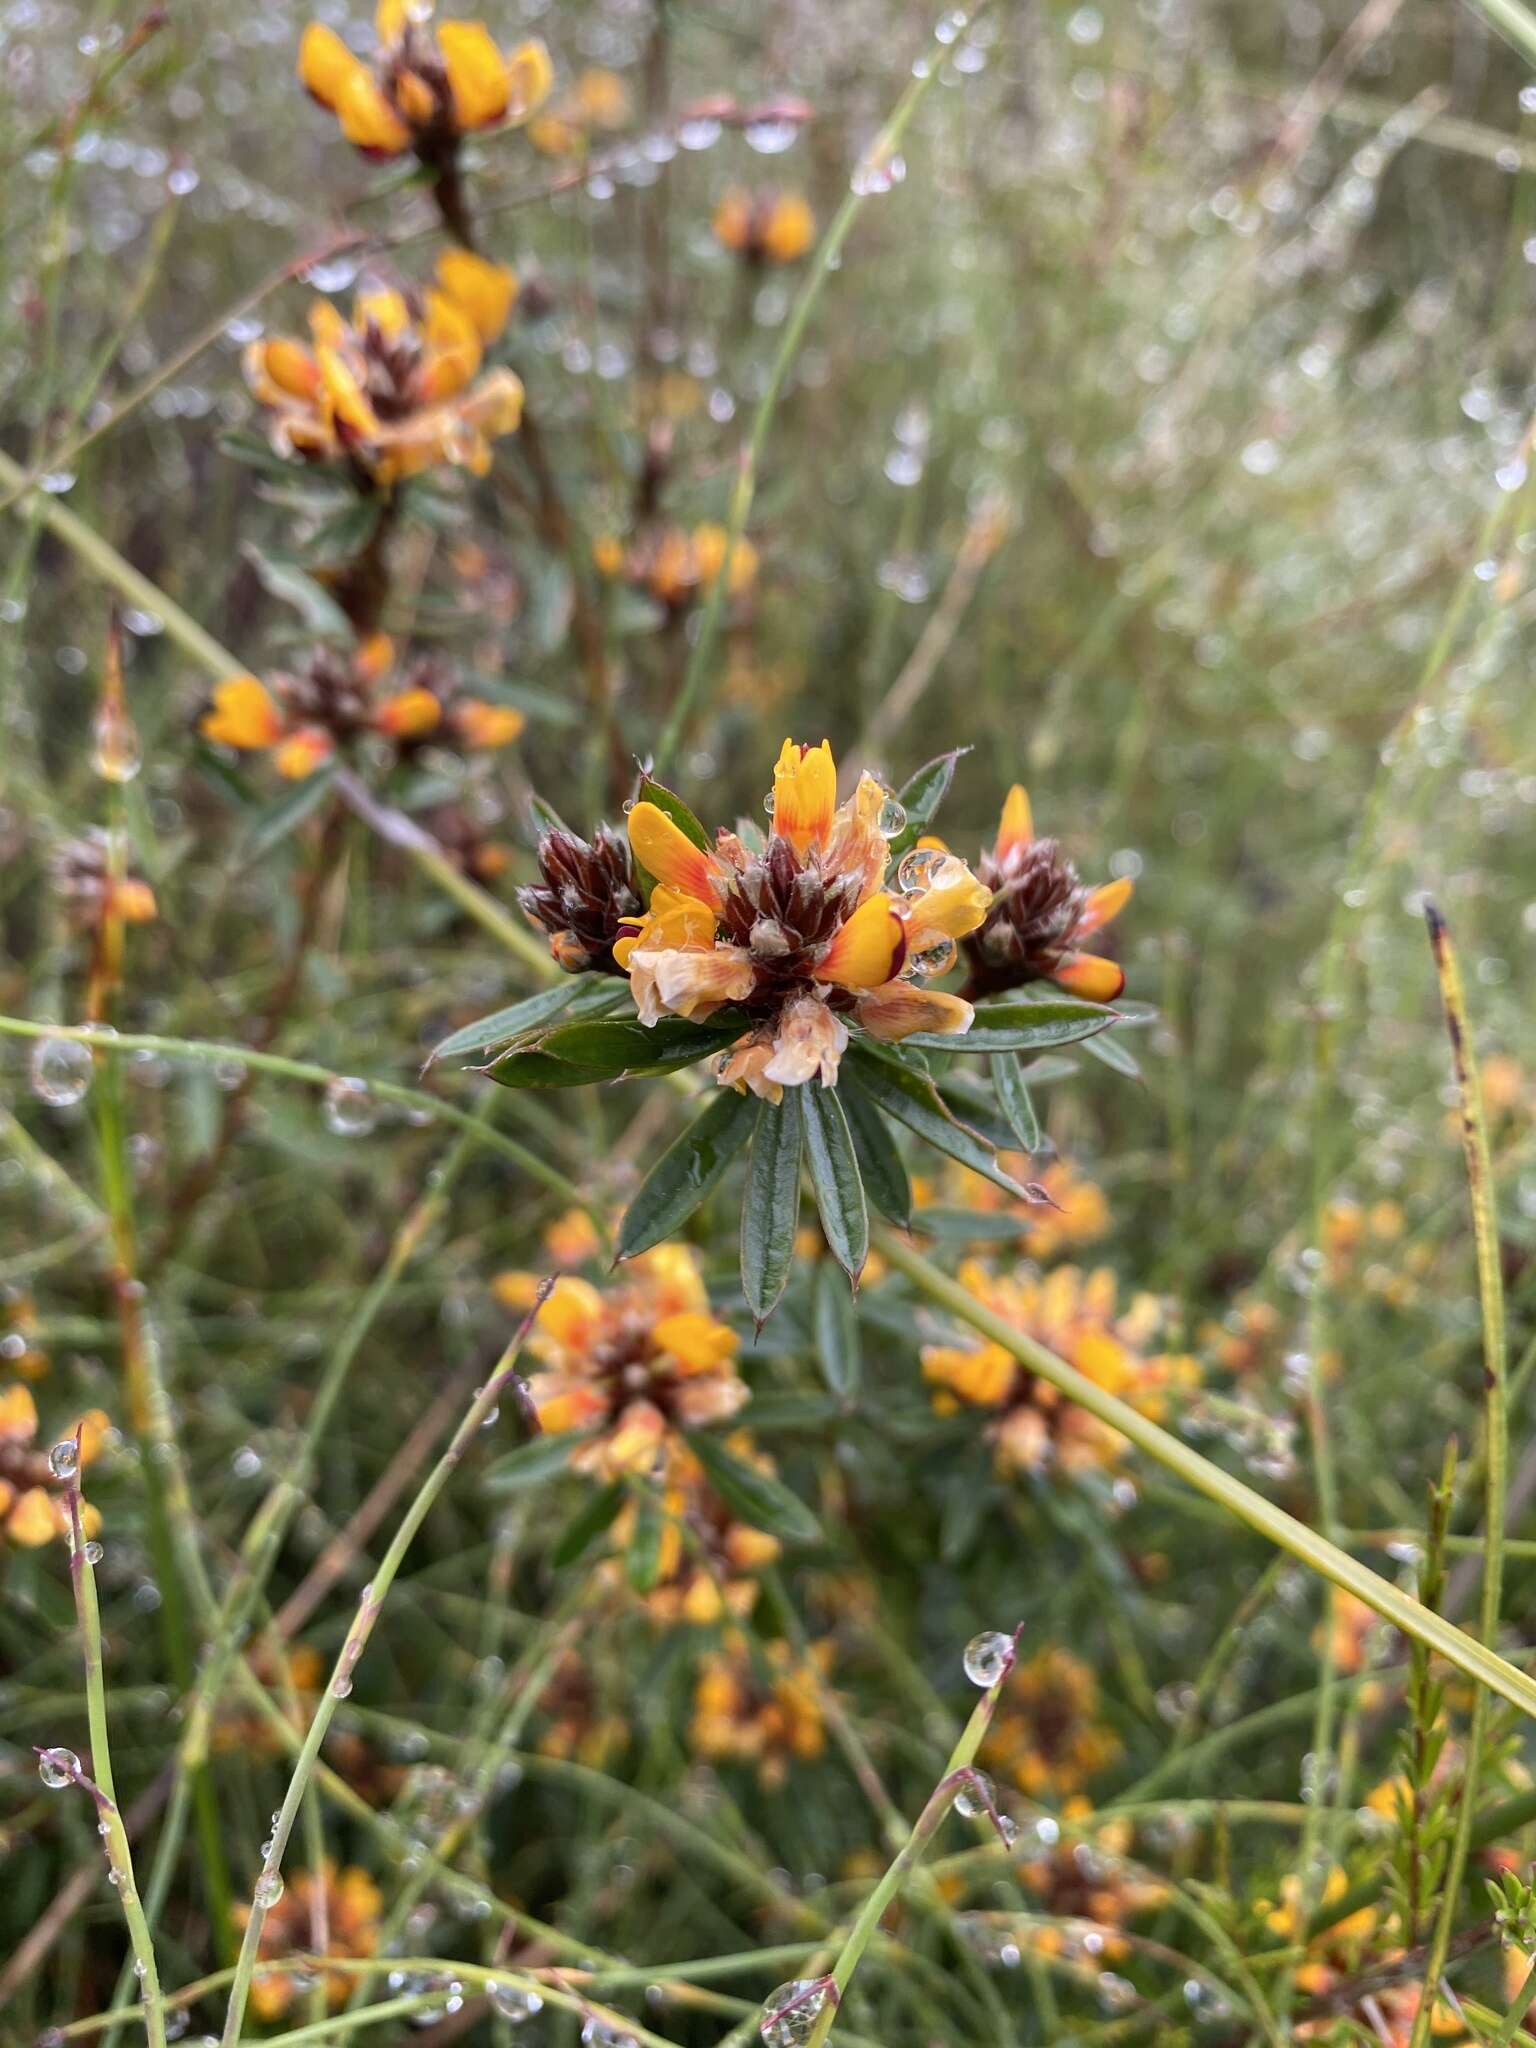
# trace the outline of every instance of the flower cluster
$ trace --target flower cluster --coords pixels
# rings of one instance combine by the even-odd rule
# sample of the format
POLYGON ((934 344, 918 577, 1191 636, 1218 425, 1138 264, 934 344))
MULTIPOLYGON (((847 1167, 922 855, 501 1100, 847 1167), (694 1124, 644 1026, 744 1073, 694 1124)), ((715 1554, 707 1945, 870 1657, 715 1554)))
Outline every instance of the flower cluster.
POLYGON ((644 910, 627 840, 607 826, 599 826, 589 843, 561 827, 546 831, 539 842, 540 882, 518 890, 518 902, 528 919, 547 934, 552 957, 568 972, 621 973, 612 950, 626 922, 644 910))
MULTIPOLYGON (((1106 1268, 1088 1272, 1067 1264, 1042 1275, 1028 1264, 1006 1274, 995 1273, 977 1258, 963 1262, 958 1276, 969 1293, 997 1315, 1059 1354, 1097 1385, 1155 1419, 1164 1415, 1170 1394, 1194 1385, 1199 1373, 1192 1357, 1149 1351, 1161 1325, 1162 1309, 1155 1297, 1140 1293, 1123 1313, 1117 1312, 1115 1278, 1106 1268)), ((967 1407, 988 1411, 987 1433, 1000 1472, 1037 1474, 1053 1468, 1069 1473, 1113 1467, 1124 1451, 1123 1438, 1069 1401, 995 1342, 926 1345, 922 1352, 923 1375, 935 1388, 934 1405, 945 1414, 967 1407)))
POLYGON ((545 106, 527 125, 527 140, 543 154, 560 157, 577 157, 586 154, 594 134, 622 130, 631 116, 631 102, 628 86, 620 75, 604 67, 590 67, 582 71, 559 99, 545 106))
POLYGON ((438 657, 422 657, 397 664, 392 640, 380 632, 347 651, 319 646, 294 671, 274 673, 264 682, 252 676, 235 676, 218 685, 199 726, 205 739, 237 750, 269 753, 280 776, 301 778, 369 733, 391 742, 403 757, 426 743, 470 750, 494 749, 512 743, 525 727, 523 712, 467 693, 438 657))
POLYGON ((1099 1682, 1092 1667, 1063 1648, 1051 1646, 1014 1666, 982 1752, 984 1762, 1029 1796, 1063 1799, 1081 1792, 1086 1784, 1120 1755, 1121 1744, 1117 1735, 1100 1721, 1099 1682))
POLYGON ((833 1659, 833 1645, 827 1638, 811 1646, 809 1661, 801 1661, 785 1641, 761 1642, 734 1631, 720 1650, 700 1660, 688 1741, 695 1756, 711 1761, 751 1764, 765 1790, 782 1786, 793 1764, 815 1761, 825 1750, 826 1730, 822 1696, 833 1659))
MULTIPOLYGON (((707 1483, 697 1460, 682 1446, 669 1447, 660 1499, 662 1519, 654 1571, 656 1580, 643 1599, 649 1617, 664 1628, 681 1624, 706 1627, 728 1620, 744 1622, 760 1594, 757 1576, 776 1562, 782 1548, 774 1536, 739 1520, 707 1483)), ((773 1460, 754 1446, 747 1432, 735 1432, 726 1443, 735 1459, 772 1474, 773 1460)), ((613 1537, 616 1549, 628 1552, 637 1532, 639 1504, 631 1502, 614 1522, 613 1537)))
MULTIPOLYGON (((746 1402, 749 1390, 736 1371, 737 1334, 710 1314, 708 1297, 695 1256, 688 1247, 669 1243, 628 1263, 621 1281, 603 1291, 571 1273, 560 1276, 541 1307, 526 1343, 542 1369, 530 1376, 529 1389, 543 1429, 552 1434, 578 1430, 585 1437, 572 1458, 573 1466, 609 1479, 626 1474, 650 1474, 661 1456, 673 1453, 682 1431, 728 1419, 746 1402)), ((496 1281, 496 1294, 510 1309, 526 1309, 535 1301, 539 1282, 531 1273, 506 1273, 496 1281)))
MULTIPOLYGON (((326 1858, 317 1877, 310 1870, 298 1870, 265 1916, 257 1959, 265 1965, 290 1956, 308 1958, 315 1950, 317 1929, 324 1930, 323 1955, 339 1960, 362 1960, 376 1954, 384 1899, 375 1881, 362 1869, 352 1865, 338 1870, 333 1860, 326 1858)), ((292 1970, 261 1968, 252 1981, 250 1996, 252 2008, 264 2021, 280 2017, 313 1979, 307 1963, 292 1970)), ((349 1972, 333 1969, 321 1972, 327 2003, 333 2011, 343 2005, 359 1980, 349 1972)), ((236 1918, 243 1927, 250 1916, 250 1906, 236 1907, 236 1918)))
MULTIPOLYGON (((35 1400, 28 1385, 18 1382, 0 1388, 0 1537, 22 1548, 36 1548, 69 1534, 71 1525, 66 1497, 60 1492, 49 1455, 37 1443, 39 1419, 35 1400)), ((88 1465, 99 1456, 111 1427, 108 1417, 99 1409, 91 1409, 76 1419, 64 1435, 79 1438, 79 1466, 88 1465)), ((88 1537, 100 1529, 99 1512, 88 1503, 82 1506, 82 1528, 88 1537)))
POLYGON ((815 238, 815 215, 806 199, 798 193, 764 190, 755 193, 733 187, 723 195, 716 208, 711 227, 718 242, 750 265, 794 263, 807 252, 815 238))
MULTIPOLYGON (((669 526, 653 527, 628 544, 614 534, 599 535, 593 546, 593 560, 601 573, 646 594, 671 614, 680 614, 710 590, 724 566, 728 539, 726 529, 714 522, 702 522, 691 529, 669 526)), ((752 588, 758 573, 758 554, 753 544, 742 536, 731 551, 726 587, 731 597, 740 597, 752 588)))
POLYGON ((513 272, 461 248, 440 254, 433 285, 421 292, 386 280, 369 281, 356 293, 349 319, 330 300, 318 299, 309 311, 310 342, 272 336, 249 343, 245 357, 246 382, 269 415, 268 434, 277 453, 310 461, 345 461, 372 488, 382 491, 439 463, 454 464, 481 475, 489 466, 491 441, 517 430, 522 415, 523 385, 510 369, 496 368, 479 377, 486 347, 504 330, 518 290, 513 272))
POLYGON ((1089 1001, 1110 1002, 1125 988, 1124 971, 1114 962, 1082 950, 1086 941, 1121 912, 1131 895, 1133 884, 1124 878, 1090 889, 1080 881, 1076 868, 1053 839, 1035 837, 1030 802, 1024 788, 1015 784, 1008 793, 994 845, 978 860, 978 872, 992 893, 987 918, 963 941, 968 975, 964 993, 979 998, 1044 978, 1089 1001))
POLYGON ((82 930, 97 930, 110 918, 129 925, 150 922, 156 917, 156 900, 150 884, 130 871, 107 829, 93 826, 81 834, 59 843, 50 862, 55 886, 72 922, 82 930))
POLYGON ((722 828, 712 847, 700 845, 655 801, 638 801, 628 814, 629 839, 637 864, 654 881, 645 918, 629 923, 613 953, 629 977, 640 1020, 652 1026, 667 1014, 698 1020, 729 1004, 747 1014, 751 1026, 717 1064, 719 1081, 777 1101, 785 1088, 815 1079, 834 1086, 852 1020, 876 1038, 895 1040, 919 1031, 964 1032, 972 1020, 970 1004, 921 984, 953 963, 956 939, 982 923, 989 893, 958 857, 920 848, 904 859, 894 892, 885 887, 890 852, 883 819, 893 799, 882 784, 866 773, 844 805, 836 802, 836 769, 828 743, 809 748, 786 739, 775 767, 769 838, 758 845, 722 828))
POLYGON ((413 150, 424 163, 438 168, 450 160, 463 136, 527 119, 545 102, 552 84, 552 66, 542 42, 526 40, 503 54, 484 23, 455 21, 432 26, 432 0, 379 0, 374 17, 378 49, 372 65, 355 55, 332 28, 314 21, 305 29, 300 46, 297 75, 312 97, 335 116, 345 138, 370 158, 387 159, 413 150))

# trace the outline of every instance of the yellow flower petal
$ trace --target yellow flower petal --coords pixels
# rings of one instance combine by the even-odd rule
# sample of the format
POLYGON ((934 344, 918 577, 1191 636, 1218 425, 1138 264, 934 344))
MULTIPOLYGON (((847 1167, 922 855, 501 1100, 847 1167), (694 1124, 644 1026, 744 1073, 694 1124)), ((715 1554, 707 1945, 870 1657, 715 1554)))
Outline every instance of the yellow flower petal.
POLYGON ((1110 1002, 1120 995, 1125 985, 1125 972, 1116 962, 1091 954, 1074 952, 1064 955, 1052 972, 1050 978, 1073 994, 1094 1002, 1110 1002))
POLYGON ((1027 793, 1021 785, 1016 784, 1011 787, 1005 801, 994 851, 999 862, 1006 862, 1009 856, 1030 843, 1034 837, 1031 807, 1027 793))
POLYGON ((0 1441, 25 1443, 31 1441, 37 1432, 38 1418, 34 1399, 29 1389, 23 1384, 14 1384, 0 1390, 0 1441))
POLYGON ((856 1012, 859 1022, 874 1036, 887 1041, 898 1040, 916 1032, 961 1034, 969 1029, 975 1015, 970 1003, 957 996, 898 979, 868 990, 858 998, 856 1012))
POLYGON ((329 110, 337 111, 346 88, 357 73, 367 74, 367 67, 352 53, 334 30, 317 21, 306 26, 300 41, 297 69, 299 80, 314 99, 329 110))
POLYGON ((383 93, 372 73, 365 66, 359 65, 340 86, 335 109, 344 137, 370 157, 387 157, 399 154, 410 146, 410 131, 383 93))
POLYGON ((841 927, 812 973, 815 979, 857 989, 873 989, 892 979, 901 965, 906 949, 905 927, 889 895, 882 891, 870 896, 841 927))
MULTIPOLYGON (((547 48, 541 40, 532 37, 516 45, 507 53, 508 95, 506 117, 515 122, 524 121, 540 108, 548 98, 553 82, 553 67, 547 48)), ((619 125, 627 115, 627 98, 621 81, 616 81, 624 98, 624 106, 611 121, 605 120, 601 125, 619 125)), ((595 115, 588 114, 587 119, 598 119, 595 115)))
POLYGON ((22 1492, 11 1508, 6 1523, 6 1533, 13 1542, 29 1548, 45 1545, 62 1533, 60 1505, 43 1487, 33 1487, 22 1492))
POLYGON ((1119 915, 1131 898, 1134 886, 1132 879, 1125 877, 1097 887, 1090 891, 1086 903, 1077 923, 1075 936, 1086 937, 1119 915))
POLYGON ((730 1363, 740 1343, 736 1333, 707 1314, 684 1311, 660 1319, 653 1328, 652 1337, 657 1350, 672 1357, 687 1374, 716 1372, 730 1363))
POLYGON ((469 317, 483 343, 493 341, 503 331, 518 293, 518 279, 510 267, 485 260, 467 249, 445 249, 437 259, 436 274, 441 291, 469 317))
POLYGON ((526 725, 525 713, 515 707, 495 704, 476 698, 459 700, 454 709, 454 722, 461 738, 467 746, 478 749, 493 750, 510 744, 519 737, 526 725))
POLYGON ((330 758, 334 750, 334 743, 329 734, 319 727, 309 726, 298 730, 276 748, 273 759, 277 772, 286 779, 303 780, 330 758))
POLYGON ((938 932, 957 939, 978 928, 984 921, 991 898, 991 890, 973 874, 965 862, 952 854, 943 858, 933 870, 928 886, 904 905, 909 930, 915 933, 938 932))
POLYGON ((509 67, 484 23, 452 22, 443 24, 437 32, 437 41, 447 75, 456 124, 461 131, 471 131, 498 123, 508 112, 512 94, 512 79, 509 67))
POLYGON ((815 217, 809 205, 801 195, 791 194, 777 197, 767 209, 761 232, 764 251, 771 260, 782 263, 794 262, 807 252, 815 236, 815 217))
POLYGON ((421 329, 428 353, 423 376, 424 394, 432 400, 447 399, 463 389, 477 372, 483 354, 480 333, 470 311, 444 291, 429 290, 421 329))
POLYGON ((200 720, 200 731, 209 741, 243 750, 263 750, 274 745, 282 733, 282 719, 278 707, 264 685, 254 676, 245 675, 228 678, 215 687, 212 707, 200 720))
POLYGON ((412 5, 406 0, 377 0, 374 19, 376 36, 381 46, 389 46, 402 40, 413 16, 430 16, 430 6, 422 7, 419 0, 412 5))
POLYGON ((628 817, 628 837, 636 860, 656 881, 697 901, 709 903, 716 899, 715 879, 716 864, 705 850, 697 846, 663 810, 651 801, 636 802, 628 817))
POLYGON ((828 741, 811 748, 786 739, 774 770, 773 833, 788 839, 797 852, 803 853, 809 845, 823 843, 830 832, 836 808, 836 768, 828 741))
POLYGON ((420 738, 434 731, 442 720, 443 706, 433 691, 424 687, 413 687, 396 693, 379 703, 374 714, 374 722, 378 730, 394 738, 420 738))

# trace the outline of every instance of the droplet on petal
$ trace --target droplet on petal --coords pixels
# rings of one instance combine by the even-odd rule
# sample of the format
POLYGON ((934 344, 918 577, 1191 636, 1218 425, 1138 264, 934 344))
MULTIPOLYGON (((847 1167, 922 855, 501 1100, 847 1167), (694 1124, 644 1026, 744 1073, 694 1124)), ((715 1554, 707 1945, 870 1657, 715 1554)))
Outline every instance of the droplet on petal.
POLYGON ((907 817, 904 807, 893 794, 887 794, 878 813, 876 823, 881 836, 889 840, 898 837, 906 827, 907 817))

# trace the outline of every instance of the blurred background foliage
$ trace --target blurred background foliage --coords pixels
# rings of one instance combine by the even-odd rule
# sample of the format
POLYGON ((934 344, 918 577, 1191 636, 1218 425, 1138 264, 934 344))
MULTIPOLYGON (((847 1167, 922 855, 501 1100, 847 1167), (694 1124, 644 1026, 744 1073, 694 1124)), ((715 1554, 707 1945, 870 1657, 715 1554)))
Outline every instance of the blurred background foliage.
MULTIPOLYGON (((1413 1531, 1447 1434, 1477 1435, 1478 1316, 1442 1025, 1419 911, 1431 892, 1459 940, 1490 1082, 1515 1357, 1531 1336, 1536 1044, 1525 990, 1536 915, 1536 740, 1531 691, 1536 86, 1473 11, 1418 5, 999 4, 955 33, 904 149, 906 178, 865 205, 775 414, 749 532, 759 560, 672 778, 711 818, 756 813, 784 732, 858 751, 873 720, 889 775, 967 745, 940 829, 973 854, 1015 779, 1090 878, 1136 877, 1118 933, 1131 996, 1159 1007, 1134 1081, 1089 1063, 1048 1091, 1050 1139, 1107 1204, 1090 1259, 1167 1298, 1171 1341, 1282 1423, 1321 1358, 1346 1527, 1413 1531)), ((798 190, 824 226, 935 24, 907 4, 506 4, 494 24, 550 42, 558 103, 593 69, 621 75, 628 112, 573 159, 516 132, 477 144, 472 179, 488 245, 523 281, 508 341, 578 535, 568 558, 531 531, 520 448, 447 490, 409 555, 414 628, 529 717, 516 749, 418 765, 400 800, 441 831, 453 816, 515 850, 495 893, 527 875, 531 788, 584 828, 609 773, 590 741, 572 603, 600 606, 624 750, 653 747, 688 658, 689 622, 595 576, 592 543, 628 529, 649 426, 669 431, 662 508, 680 526, 723 518, 740 446, 805 266, 746 268, 710 232, 727 186, 798 190), (810 120, 721 130, 679 111, 709 95, 806 97, 810 120)), ((25 466, 105 424, 45 485, 258 673, 280 665, 307 636, 252 562, 304 519, 220 444, 255 423, 239 350, 380 260, 366 241, 263 293, 273 273, 355 230, 420 280, 436 245, 425 197, 347 152, 292 78, 304 8, 183 6, 117 69, 132 9, 13 0, 1 12, 0 445, 25 466), (207 342, 120 420, 112 409, 202 334, 207 342)), ((841 1697, 904 1812, 922 1803, 963 1696, 956 1644, 1023 1615, 1027 1648, 1064 1641, 1095 1666, 1124 1786, 1163 1756, 1195 1673, 1249 1590, 1261 1605, 1203 1734, 1300 1695, 1280 1740, 1224 1750, 1185 1789, 1297 1800, 1318 1593, 1154 1480, 1107 1492, 996 1482, 964 1431, 935 1431, 913 1359, 911 1302, 881 1281, 863 1297, 864 1393, 833 1441, 793 1425, 815 1311, 801 1282, 745 1371, 791 1404, 774 1455, 833 1535, 791 1588, 812 1635, 838 1636, 841 1697)), ((444 1130, 386 1105, 327 1118, 319 1090, 262 1082, 205 1199, 147 1279, 208 1554, 222 1563, 294 1440, 319 1363, 444 1151, 444 1130)), ((297 932, 314 818, 287 831, 262 768, 221 758, 197 734, 209 687, 153 614, 129 608, 127 680, 146 765, 128 795, 132 844, 160 917, 132 935, 122 1028, 245 1043, 297 932)), ((100 815, 89 749, 109 603, 82 563, 13 504, 0 561, 0 1010, 67 1022, 78 1014, 83 950, 49 876, 58 844, 100 815)), ((559 1197, 479 1151, 373 1330, 272 1592, 298 1584, 436 1393, 505 1339, 496 1271, 540 1265, 559 1197)), ((318 936, 277 1050, 335 1071, 407 1081, 442 1032, 521 993, 526 972, 354 820, 316 911, 318 936)), ((541 1494, 494 1503, 474 1481, 437 1507, 345 1720, 381 1773, 456 1762, 468 1698, 562 1595, 541 1494)), ((491 1809, 483 1873, 568 1930, 644 1961, 784 1939, 785 1914, 719 1886, 632 1810, 535 1767, 491 1809)), ((685 1810, 766 1867, 835 1880, 879 1840, 876 1819, 834 1744, 805 1798, 706 1782, 688 1749, 697 1642, 633 1628, 578 1655, 568 1675, 588 1761, 685 1810)), ((39 1154, 91 1185, 89 1124, 32 1098, 16 1041, 0 1054, 0 1267, 43 1406, 122 1408, 95 1224, 39 1154)), ((79 1732, 68 1594, 56 1554, 0 1549, 0 1810, 15 1850, 3 1919, 18 1942, 90 1843, 32 1776, 30 1746, 79 1732)), ((153 1782, 170 1698, 147 1618, 159 1605, 125 1456, 100 1484, 121 1779, 153 1782)), ((139 1056, 126 1067, 137 1207, 151 1259, 186 1171, 214 1148, 239 1071, 139 1056)), ((607 1206, 622 1200, 669 1127, 669 1104, 624 1090, 507 1125, 607 1206)), ((114 1902, 101 1889, 15 1996, 18 2031, 107 2003, 114 1902)), ((276 1762, 215 1763, 238 1890, 248 1889, 276 1762)), ((886 1984, 863 2027, 884 2041, 950 2038, 974 1990, 923 1986, 914 2009, 886 1984)), ((1264 1477, 1305 1518, 1316 1510, 1304 1444, 1274 1463, 1264 1477)), ((1273 1891, 1295 1841, 1222 1850, 1273 1891)), ((717 1307, 733 1315, 732 1246, 699 1232, 717 1307)), ((1215 1879, 1211 1843, 1178 1825, 1162 1852, 1215 1879)), ((191 1975, 202 1943, 192 1884, 170 1942, 191 1975)), ((1512 1559, 1508 1618, 1528 1641, 1536 1581, 1512 1559)), ((1241 1463, 1254 1439, 1219 1403, 1202 1426, 1241 1463)), ((333 1652, 344 1623, 333 1600, 305 1638, 333 1652)), ((1387 1752, 1369 1724, 1357 1801, 1387 1752)), ((671 2017, 680 2038, 715 2039, 716 2021, 671 2017)))

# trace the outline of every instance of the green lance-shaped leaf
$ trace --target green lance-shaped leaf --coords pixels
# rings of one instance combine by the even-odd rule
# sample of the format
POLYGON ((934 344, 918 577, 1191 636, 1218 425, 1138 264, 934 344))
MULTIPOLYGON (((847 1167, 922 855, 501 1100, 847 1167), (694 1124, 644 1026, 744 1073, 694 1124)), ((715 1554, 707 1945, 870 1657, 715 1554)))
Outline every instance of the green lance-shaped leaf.
POLYGON ((851 1084, 868 1096, 879 1109, 948 1156, 959 1161, 1015 1197, 1030 1199, 1029 1192, 998 1166, 993 1146, 950 1114, 930 1080, 890 1058, 862 1047, 850 1047, 844 1056, 844 1088, 851 1084))
POLYGON ((297 783, 287 787, 276 797, 264 804, 246 820, 241 850, 245 859, 253 864, 292 833, 324 803, 333 786, 337 765, 334 758, 297 783))
POLYGON ((640 782, 637 800, 651 803, 664 812, 695 845, 709 851, 711 842, 705 827, 685 802, 666 786, 645 775, 640 782))
POLYGON ((813 1319, 817 1361, 831 1391, 847 1402, 856 1394, 861 1376, 861 1353, 857 1318, 853 1297, 830 1262, 819 1263, 813 1285, 813 1319))
POLYGON ((1100 1005, 1072 1000, 983 1005, 976 1010, 971 1030, 960 1034, 915 1033, 903 1042, 910 1046, 955 1054, 988 1054, 1009 1051, 1039 1051, 1091 1038, 1117 1021, 1115 1012, 1100 1005))
POLYGON ((906 813, 906 820, 902 829, 889 844, 892 860, 899 860, 927 830, 950 786, 957 761, 969 749, 958 749, 934 758, 917 770, 899 790, 897 796, 906 813))
POLYGON ((484 1483, 489 1491, 500 1493, 517 1492, 538 1485, 564 1471, 575 1451, 590 1432, 565 1432, 556 1434, 541 1434, 522 1444, 487 1469, 484 1483))
POLYGON ((868 1214, 864 1190, 848 1124, 835 1090, 807 1083, 802 1108, 806 1151, 814 1194, 826 1239, 836 1257, 855 1284, 866 1260, 868 1248, 868 1214))
POLYGON ((562 977, 561 982, 457 1029, 432 1048, 425 1065, 473 1052, 492 1052, 560 1017, 570 1022, 572 1013, 592 1016, 617 1005, 627 994, 626 984, 613 978, 579 975, 562 977))
POLYGON ((799 1207, 802 1125, 799 1088, 790 1088, 779 1103, 761 1102, 753 1136, 742 1211, 740 1246, 742 1280, 746 1301, 760 1329, 783 1293, 792 1260, 799 1207))
POLYGON ((883 1215, 903 1228, 910 1224, 912 1204, 910 1180, 885 1118, 870 1100, 855 1089, 847 1089, 841 1097, 868 1198, 883 1215))
POLYGON ((787 1543, 812 1543, 821 1540, 821 1529, 813 1513, 783 1482, 730 1452, 718 1437, 691 1432, 687 1439, 714 1491, 735 1515, 787 1543))
POLYGON ((708 1106, 657 1161, 626 1210, 619 1232, 618 1258, 628 1259, 673 1235, 719 1182, 732 1159, 747 1144, 756 1120, 756 1099, 730 1088, 720 1088, 708 1106))
POLYGON ((325 588, 296 563, 278 558, 247 542, 242 551, 253 566, 261 583, 270 594, 297 611, 306 629, 320 638, 345 642, 352 638, 352 627, 343 609, 325 588))
POLYGON ((1043 1148, 1044 1140, 1042 1128, 1016 1053, 1004 1052, 992 1056, 990 1070, 997 1101, 1021 1148, 1031 1156, 1043 1148))
POLYGON ((577 1562, 616 1519, 627 1497, 628 1490, 623 1481, 615 1480, 593 1492, 566 1524, 550 1551, 550 1564, 559 1570, 577 1562))
POLYGON ((743 1019, 700 1024, 678 1017, 664 1017, 652 1028, 634 1019, 591 1020, 564 1024, 541 1034, 530 1048, 513 1047, 483 1070, 499 1084, 512 1087, 565 1087, 665 1074, 693 1064, 732 1043, 741 1034, 743 1019))
POLYGON ((647 1486, 637 1492, 635 1523, 625 1558, 627 1576, 634 1591, 643 1594, 653 1589, 659 1576, 665 1521, 665 1516, 660 1496, 654 1488, 647 1486))
POLYGON ((1142 1077, 1140 1065, 1134 1055, 1112 1038, 1093 1039, 1084 1045, 1084 1050, 1117 1073, 1129 1079, 1140 1081, 1142 1077))

